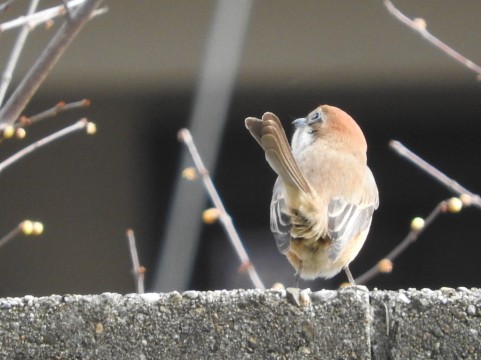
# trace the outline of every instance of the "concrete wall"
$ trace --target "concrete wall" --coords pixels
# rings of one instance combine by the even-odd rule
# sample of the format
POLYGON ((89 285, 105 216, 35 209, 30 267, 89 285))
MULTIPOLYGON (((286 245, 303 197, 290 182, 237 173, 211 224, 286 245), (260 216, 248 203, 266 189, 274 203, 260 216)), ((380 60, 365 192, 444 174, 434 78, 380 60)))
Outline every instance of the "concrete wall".
POLYGON ((0 299, 0 355, 2 359, 247 359, 348 359, 477 358, 481 356, 481 290, 464 288, 435 290, 368 291, 363 287, 353 287, 338 291, 326 290, 315 292, 294 289, 261 291, 257 290, 220 291, 123 295, 108 293, 97 295, 68 295, 37 298, 30 296, 0 299))

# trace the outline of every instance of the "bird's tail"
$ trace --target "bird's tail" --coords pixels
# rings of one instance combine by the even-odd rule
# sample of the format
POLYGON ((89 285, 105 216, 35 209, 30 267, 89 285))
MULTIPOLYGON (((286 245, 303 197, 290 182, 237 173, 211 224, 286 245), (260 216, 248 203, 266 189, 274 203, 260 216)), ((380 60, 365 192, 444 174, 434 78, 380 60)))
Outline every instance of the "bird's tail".
POLYGON ((278 174, 285 186, 289 188, 287 192, 292 194, 295 198, 301 192, 305 194, 311 193, 311 189, 309 185, 300 170, 292 154, 292 151, 281 123, 277 116, 270 112, 266 112, 261 119, 250 117, 245 119, 245 125, 252 135, 265 151, 265 155, 268 162, 274 171, 278 174))

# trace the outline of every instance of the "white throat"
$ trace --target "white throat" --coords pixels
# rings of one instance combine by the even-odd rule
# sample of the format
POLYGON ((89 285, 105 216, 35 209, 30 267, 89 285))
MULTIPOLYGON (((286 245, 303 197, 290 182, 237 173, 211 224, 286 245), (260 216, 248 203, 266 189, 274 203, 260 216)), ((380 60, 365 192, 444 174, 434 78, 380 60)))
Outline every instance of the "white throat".
POLYGON ((311 145, 314 139, 312 134, 310 132, 311 128, 308 126, 303 126, 297 128, 294 133, 292 140, 292 144, 291 145, 294 156, 301 154, 306 148, 311 145))

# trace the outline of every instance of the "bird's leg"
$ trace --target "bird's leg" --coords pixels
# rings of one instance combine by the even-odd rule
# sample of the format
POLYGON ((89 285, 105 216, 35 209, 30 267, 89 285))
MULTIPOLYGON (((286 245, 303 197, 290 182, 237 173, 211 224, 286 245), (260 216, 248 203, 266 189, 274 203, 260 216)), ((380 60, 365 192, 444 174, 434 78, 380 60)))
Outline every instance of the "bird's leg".
POLYGON ((299 284, 300 276, 302 269, 302 261, 301 263, 298 270, 297 271, 295 275, 295 282, 294 286, 295 288, 299 288, 299 284))
POLYGON ((348 265, 347 264, 344 268, 344 270, 347 276, 349 282, 351 286, 355 286, 356 284, 354 279, 349 269, 348 265))

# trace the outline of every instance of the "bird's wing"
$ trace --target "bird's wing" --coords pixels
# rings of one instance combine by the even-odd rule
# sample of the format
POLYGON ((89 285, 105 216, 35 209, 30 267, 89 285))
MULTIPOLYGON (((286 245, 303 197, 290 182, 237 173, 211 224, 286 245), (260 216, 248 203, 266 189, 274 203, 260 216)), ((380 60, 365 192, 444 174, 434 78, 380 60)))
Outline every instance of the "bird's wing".
POLYGON ((281 253, 285 253, 289 248, 291 235, 290 237, 291 221, 290 216, 284 212, 285 206, 284 198, 281 179, 278 177, 274 185, 272 200, 270 206, 270 227, 275 239, 278 249, 281 253))
POLYGON ((336 197, 330 200, 328 207, 328 234, 332 241, 332 246, 329 253, 329 258, 334 261, 338 256, 341 250, 352 237, 369 228, 371 223, 373 211, 379 206, 379 200, 377 188, 371 172, 368 168, 368 173, 364 184, 365 190, 365 196, 357 203, 350 201, 343 197, 336 197))
POLYGON ((290 237, 291 223, 290 216, 286 212, 289 207, 296 208, 303 199, 310 198, 310 194, 313 192, 310 186, 301 172, 292 154, 292 151, 281 123, 277 116, 271 113, 266 112, 261 119, 250 117, 245 120, 246 127, 261 146, 265 152, 266 159, 274 171, 279 175, 274 186, 272 199, 270 209, 270 226, 280 252, 284 253, 288 250, 290 243, 290 237))

